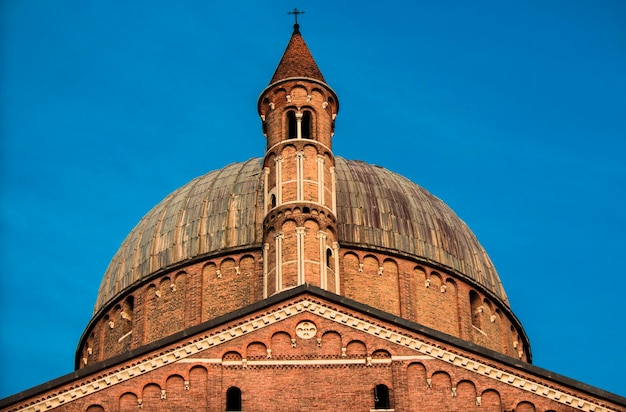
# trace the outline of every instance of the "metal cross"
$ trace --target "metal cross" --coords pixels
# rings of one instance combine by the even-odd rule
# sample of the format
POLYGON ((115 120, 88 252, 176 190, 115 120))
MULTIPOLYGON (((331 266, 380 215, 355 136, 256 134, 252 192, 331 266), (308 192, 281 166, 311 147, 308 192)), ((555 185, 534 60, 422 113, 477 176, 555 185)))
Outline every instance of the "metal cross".
POLYGON ((295 23, 297 26, 298 22, 298 15, 303 14, 305 14, 305 11, 301 11, 296 8, 294 8, 294 10, 287 13, 287 14, 291 14, 294 15, 295 19, 295 23))

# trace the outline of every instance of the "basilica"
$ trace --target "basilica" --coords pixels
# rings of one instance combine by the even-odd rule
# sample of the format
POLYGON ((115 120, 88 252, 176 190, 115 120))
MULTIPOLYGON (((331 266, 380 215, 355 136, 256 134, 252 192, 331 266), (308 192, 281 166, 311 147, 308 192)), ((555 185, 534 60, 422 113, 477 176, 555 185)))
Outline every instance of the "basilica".
POLYGON ((348 160, 333 151, 335 122, 340 120, 340 100, 319 69, 296 23, 285 51, 268 85, 261 92, 257 104, 260 132, 259 158, 234 163, 196 178, 170 194, 145 215, 125 239, 104 273, 92 317, 81 337, 76 351, 74 372, 0 401, 1 411, 206 411, 555 411, 626 411, 626 399, 533 365, 530 344, 523 327, 513 311, 494 265, 472 231, 445 203, 416 184, 390 170, 359 161, 348 160))

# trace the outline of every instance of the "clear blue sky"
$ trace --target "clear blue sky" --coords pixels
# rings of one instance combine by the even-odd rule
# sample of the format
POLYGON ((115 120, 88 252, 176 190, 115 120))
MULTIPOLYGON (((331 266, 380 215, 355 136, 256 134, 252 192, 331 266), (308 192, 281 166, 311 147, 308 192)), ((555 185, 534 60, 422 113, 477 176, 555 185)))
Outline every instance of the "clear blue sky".
POLYGON ((100 279, 116 249, 140 218, 167 194, 197 176, 232 162, 263 156, 264 142, 255 101, 270 79, 291 34, 292 18, 285 13, 296 6, 307 12, 300 20, 304 37, 329 84, 337 91, 341 104, 334 141, 335 154, 378 164, 404 175, 446 201, 475 232, 498 269, 513 308, 530 337, 535 365, 625 396, 626 326, 624 305, 626 240, 626 1, 383 1, 243 1, 229 2, 137 0, 5 0, 0 3, 0 130, 1 134, 0 273, 0 398, 72 372, 75 346, 92 313, 100 279))

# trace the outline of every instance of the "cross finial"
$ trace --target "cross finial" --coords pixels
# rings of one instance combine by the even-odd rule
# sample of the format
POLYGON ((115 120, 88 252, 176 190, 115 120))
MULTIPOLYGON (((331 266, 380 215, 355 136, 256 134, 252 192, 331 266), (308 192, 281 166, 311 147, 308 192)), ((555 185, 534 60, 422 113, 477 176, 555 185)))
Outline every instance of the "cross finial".
POLYGON ((294 27, 295 31, 298 31, 299 27, 298 20, 298 15, 303 14, 305 14, 305 12, 300 10, 296 8, 293 9, 293 10, 287 13, 288 14, 294 15, 295 19, 295 22, 294 27))

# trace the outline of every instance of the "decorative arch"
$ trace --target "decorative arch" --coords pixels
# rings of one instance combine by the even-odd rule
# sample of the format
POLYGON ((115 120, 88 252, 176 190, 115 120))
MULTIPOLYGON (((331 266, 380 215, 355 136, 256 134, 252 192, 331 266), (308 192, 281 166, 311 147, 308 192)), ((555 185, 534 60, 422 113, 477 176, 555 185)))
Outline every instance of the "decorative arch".
POLYGON ((265 344, 261 342, 256 341, 248 344, 246 350, 246 359, 259 359, 268 357, 268 353, 267 348, 265 344))
POLYGON ((280 94, 286 95, 286 89, 282 87, 279 87, 281 88, 277 88, 274 92, 275 97, 276 96, 280 94))
POLYGON ((273 334, 271 338, 271 344, 270 348, 273 354, 286 354, 292 347, 292 338, 287 332, 281 331, 273 334))
POLYGON ((221 275, 223 279, 227 279, 229 280, 234 278, 236 273, 235 268, 235 260, 232 258, 226 258, 221 261, 220 265, 220 269, 221 275))
POLYGON ((351 357, 363 357, 367 355, 367 348, 364 342, 358 340, 354 340, 349 342, 346 346, 346 356, 351 357))
POLYGON ((380 266, 378 258, 374 255, 370 254, 368 254, 364 256, 363 261, 363 270, 365 273, 372 274, 376 274, 378 273, 378 269, 380 266))
POLYGON ((429 285, 432 290, 436 290, 436 291, 440 290, 440 289, 443 284, 443 279, 441 275, 437 272, 433 271, 428 275, 428 279, 430 280, 430 285, 429 285))
POLYGON ((468 380, 462 380, 456 384, 456 396, 458 404, 465 410, 470 410, 476 407, 477 390, 475 385, 472 381, 468 380))
POLYGON ((341 355, 342 341, 341 335, 335 331, 328 331, 322 334, 321 341, 321 350, 323 354, 330 355, 341 355))
POLYGON ((515 412, 536 412, 536 410, 535 406, 532 402, 526 401, 520 401, 522 402, 518 403, 515 409, 515 412))
POLYGON ((162 293, 167 291, 167 290, 172 283, 172 282, 169 276, 163 276, 165 277, 161 278, 159 285, 159 289, 162 293))
POLYGON ((435 392, 440 391, 451 391, 451 379, 450 375, 446 372, 442 371, 435 371, 431 377, 431 387, 435 392))
POLYGON ((119 399, 119 410, 121 411, 134 410, 138 408, 138 397, 135 393, 127 392, 121 395, 119 399))
POLYGON ((178 286, 184 286, 186 282, 187 278, 187 273, 183 270, 178 272, 177 272, 174 278, 174 282, 172 282, 178 286))
POLYGON ((222 361, 223 363, 234 362, 241 362, 242 358, 242 356, 239 352, 235 351, 228 351, 222 355, 222 361))
POLYGON ((372 358, 375 359, 391 359, 391 353, 388 351, 384 349, 376 349, 372 354, 372 358))
POLYGON ((424 396, 421 395, 426 392, 430 382, 427 379, 427 372, 425 366, 419 362, 412 362, 407 367, 407 384, 409 391, 409 400, 411 405, 415 405, 416 410, 423 410, 419 407, 424 404, 424 396))
POLYGON ((161 401, 162 388, 158 384, 154 383, 149 383, 144 386, 141 397, 144 409, 149 410, 157 410, 159 405, 161 401))
POLYGON ((488 411, 491 410, 499 411, 502 410, 501 396, 500 396, 499 392, 494 389, 488 389, 483 391, 481 395, 481 407, 488 411))
POLYGON ((180 374, 174 374, 167 377, 165 384, 166 394, 169 403, 172 407, 176 405, 183 409, 181 403, 184 399, 185 387, 185 380, 180 374))

